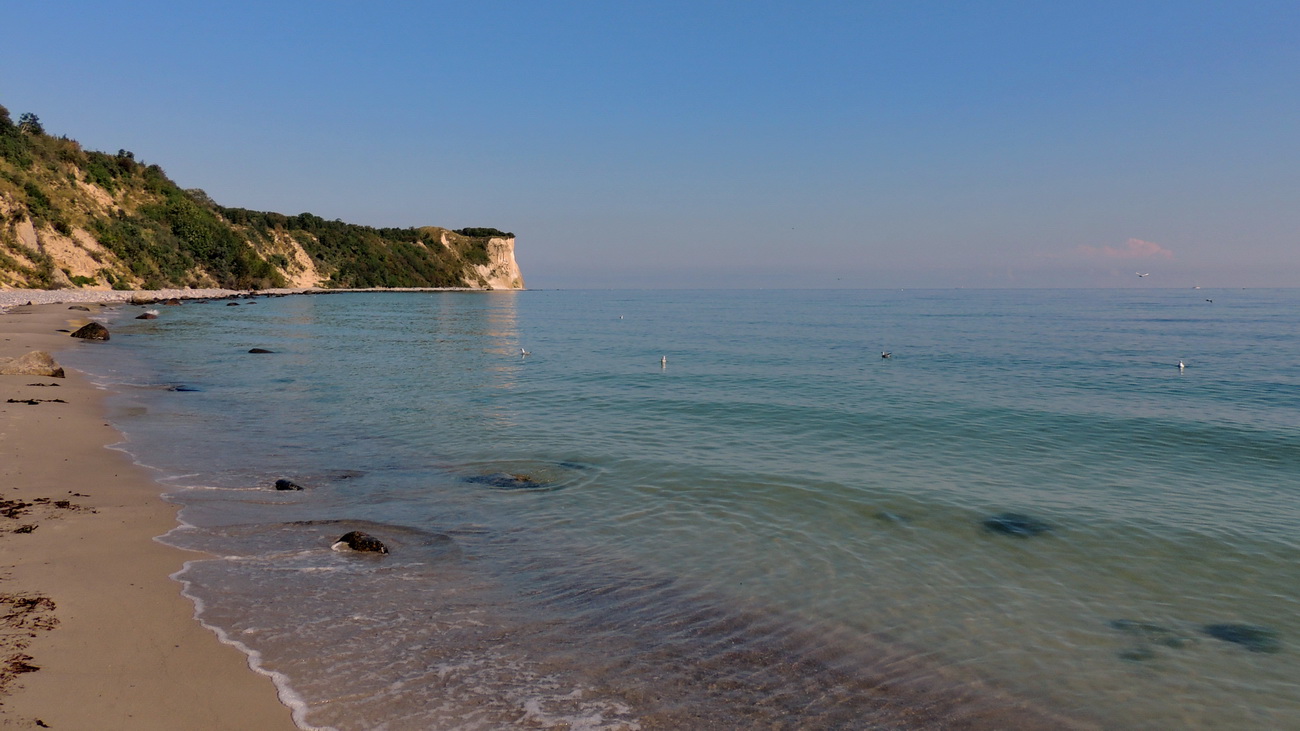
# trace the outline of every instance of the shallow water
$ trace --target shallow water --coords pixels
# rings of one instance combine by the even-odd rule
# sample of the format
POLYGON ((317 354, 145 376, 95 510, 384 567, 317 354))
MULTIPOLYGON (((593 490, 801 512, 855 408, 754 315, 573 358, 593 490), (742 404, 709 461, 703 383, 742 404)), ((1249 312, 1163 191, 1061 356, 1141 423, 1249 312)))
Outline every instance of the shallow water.
POLYGON ((559 292, 356 294, 260 299, 253 306, 189 303, 151 321, 118 320, 110 344, 87 344, 69 359, 117 390, 111 413, 140 461, 160 468, 186 523, 165 540, 212 553, 182 574, 206 621, 246 648, 293 693, 301 725, 350 729, 484 728, 931 727, 1283 728, 1300 726, 1299 662, 1300 290, 959 291, 559 292), (332 551, 329 544, 354 528, 379 536, 392 548, 387 557, 332 551), (1206 624, 1260 625, 1277 641, 1253 647, 1210 636, 1206 624), (987 529, 986 517, 1021 513, 1051 528, 1028 538, 987 529), (277 477, 303 484, 301 493, 271 490, 277 477))

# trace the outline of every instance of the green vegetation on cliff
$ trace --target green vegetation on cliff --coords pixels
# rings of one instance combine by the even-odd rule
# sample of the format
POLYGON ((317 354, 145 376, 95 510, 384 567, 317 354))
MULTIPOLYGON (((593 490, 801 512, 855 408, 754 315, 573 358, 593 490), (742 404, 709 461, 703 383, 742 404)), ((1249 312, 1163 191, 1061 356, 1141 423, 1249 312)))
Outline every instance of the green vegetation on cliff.
POLYGON ((491 263, 488 248, 492 238, 511 239, 513 235, 490 228, 377 228, 327 220, 309 213, 287 215, 219 206, 199 189, 181 190, 158 165, 144 164, 126 149, 113 154, 85 150, 71 138, 48 136, 36 115, 24 113, 16 124, 0 105, 0 285, 48 288, 93 285, 132 288, 194 287, 261 288, 290 286, 363 287, 429 287, 490 286, 479 268, 491 263))

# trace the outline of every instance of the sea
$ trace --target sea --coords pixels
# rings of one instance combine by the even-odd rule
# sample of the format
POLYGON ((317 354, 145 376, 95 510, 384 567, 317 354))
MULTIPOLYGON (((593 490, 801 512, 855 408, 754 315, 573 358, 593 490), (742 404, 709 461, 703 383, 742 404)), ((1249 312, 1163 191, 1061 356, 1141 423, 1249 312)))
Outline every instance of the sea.
POLYGON ((181 522, 159 541, 195 552, 175 578, 201 621, 273 679, 301 729, 1300 729, 1300 289, 1190 289, 354 292, 190 302, 144 321, 130 304, 109 313, 112 341, 80 344, 61 357, 109 391, 109 419, 124 435, 119 447, 152 470, 181 522), (357 552, 334 544, 352 530, 379 538, 389 553, 357 552))

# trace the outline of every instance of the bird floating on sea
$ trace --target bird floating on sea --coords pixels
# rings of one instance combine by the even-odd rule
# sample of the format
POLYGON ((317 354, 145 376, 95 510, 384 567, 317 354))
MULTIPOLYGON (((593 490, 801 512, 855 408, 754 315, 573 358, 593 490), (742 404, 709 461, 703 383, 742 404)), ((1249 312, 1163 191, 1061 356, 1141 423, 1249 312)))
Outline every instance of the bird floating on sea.
POLYGON ((668 360, 666 356, 665 354, 665 356, 661 356, 661 362, 660 360, 661 367, 666 367, 668 360))
POLYGON ((887 359, 892 357, 892 352, 888 351, 882 351, 881 355, 882 359, 887 359))
POLYGON ((520 353, 521 357, 525 357, 531 355, 531 352, 526 350, 525 349, 521 347, 520 349, 520 353))
POLYGON ((1178 368, 1181 372, 1185 369, 1185 365, 1183 361, 1180 360, 1178 363, 1178 368))

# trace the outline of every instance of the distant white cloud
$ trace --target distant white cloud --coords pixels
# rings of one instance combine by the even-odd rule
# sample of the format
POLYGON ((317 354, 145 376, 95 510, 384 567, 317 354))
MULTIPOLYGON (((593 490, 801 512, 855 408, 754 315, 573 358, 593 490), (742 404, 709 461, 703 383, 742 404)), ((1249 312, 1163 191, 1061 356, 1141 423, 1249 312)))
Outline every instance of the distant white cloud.
POLYGON ((1172 251, 1156 243, 1134 238, 1130 238, 1123 247, 1104 246, 1100 247, 1095 247, 1084 245, 1078 247, 1079 252, 1091 258, 1110 259, 1162 259, 1169 260, 1175 258, 1172 251))

